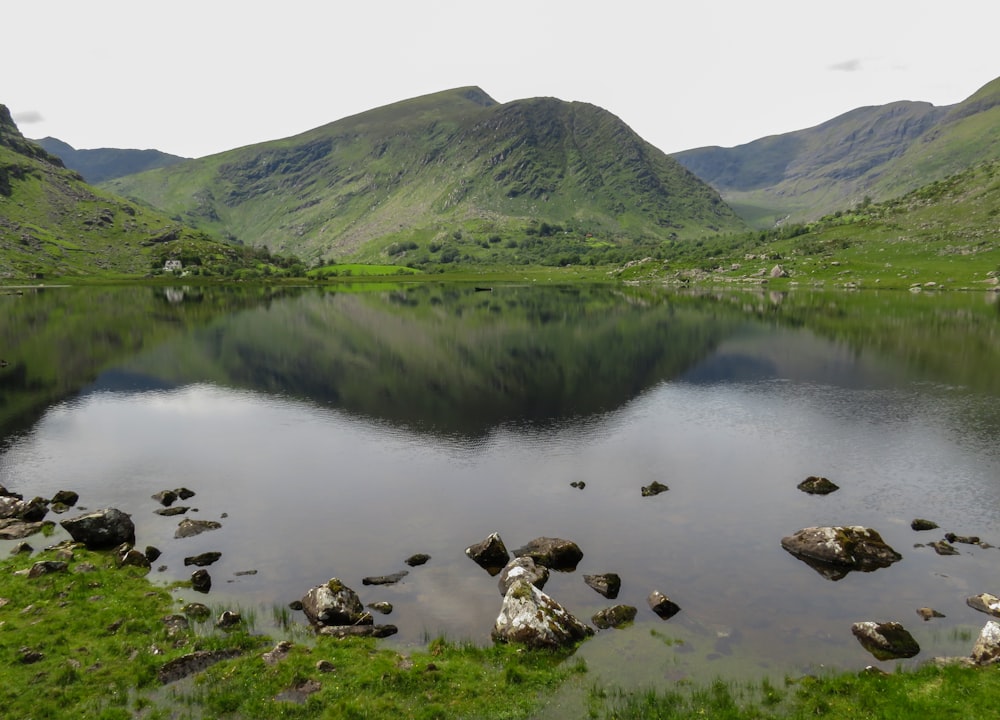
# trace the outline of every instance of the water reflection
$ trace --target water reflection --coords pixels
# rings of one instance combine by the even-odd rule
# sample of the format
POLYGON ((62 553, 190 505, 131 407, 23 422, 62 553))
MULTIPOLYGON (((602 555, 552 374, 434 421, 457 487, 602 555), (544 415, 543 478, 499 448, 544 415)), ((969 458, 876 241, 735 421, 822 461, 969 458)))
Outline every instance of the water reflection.
POLYGON ((936 304, 901 296, 676 297, 649 290, 507 288, 488 294, 440 285, 362 294, 305 291, 223 300, 210 293, 173 303, 149 293, 74 298, 100 317, 70 313, 65 297, 0 320, 24 381, 4 384, 6 406, 0 483, 33 496, 73 488, 87 507, 114 505, 134 514, 140 543, 162 548, 163 580, 187 577, 183 557, 218 550, 223 558, 212 567, 213 599, 269 608, 298 598, 310 587, 336 575, 360 592, 364 602, 390 600, 400 643, 419 643, 427 632, 486 642, 501 601, 495 580, 464 556, 464 548, 497 530, 511 548, 543 535, 573 539, 585 552, 577 573, 554 573, 545 589, 583 619, 609 604, 582 581, 582 574, 617 573, 624 579, 618 601, 641 609, 632 629, 603 632, 580 648, 594 675, 639 684, 677 677, 797 672, 819 664, 856 668, 873 662, 850 634, 850 623, 870 619, 902 621, 930 654, 967 654, 959 632, 984 622, 964 605, 966 595, 993 590, 998 550, 963 546, 958 557, 939 557, 908 524, 915 517, 932 517, 944 532, 975 535, 1000 545, 1000 452, 997 448, 997 313, 969 298, 940 298, 936 304), (854 524, 874 527, 905 559, 874 574, 855 573, 831 584, 782 550, 779 539, 805 526, 854 524), (221 530, 174 541, 177 520, 154 515, 153 492, 183 485, 196 490, 194 517, 222 521, 221 530), (39 351, 28 317, 63 324, 42 334, 87 357, 52 357, 39 351), (361 578, 404 570, 403 560, 417 551, 432 557, 394 586, 363 589, 361 578), (646 611, 646 596, 656 588, 677 601, 683 611, 666 623, 646 611), (808 475, 830 476, 842 489, 827 497, 804 495, 795 486, 808 475), (936 607, 948 617, 917 625, 915 609, 936 607), (670 491, 644 499, 639 489, 657 480, 670 491))

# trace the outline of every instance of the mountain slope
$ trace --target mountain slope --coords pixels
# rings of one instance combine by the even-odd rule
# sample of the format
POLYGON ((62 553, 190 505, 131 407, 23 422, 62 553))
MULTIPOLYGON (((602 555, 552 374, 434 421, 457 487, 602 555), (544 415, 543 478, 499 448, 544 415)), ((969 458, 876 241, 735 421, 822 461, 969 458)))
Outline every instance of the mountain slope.
POLYGON ((239 264, 246 251, 217 242, 156 212, 87 185, 77 172, 65 168, 60 160, 22 136, 5 106, 0 105, 0 279, 51 276, 107 274, 146 274, 169 258, 205 266, 239 264))
POLYGON ((459 236, 521 238, 529 224, 559 225, 563 232, 602 240, 686 238, 744 227, 718 194, 670 158, 638 137, 618 118, 592 105, 541 98, 498 104, 480 89, 471 86, 415 98, 340 120, 292 138, 247 147, 106 183, 116 193, 140 199, 196 225, 247 243, 318 260, 334 254, 371 260, 389 251, 390 246, 409 248, 411 256, 459 236))
POLYGON ((77 171, 88 183, 95 184, 116 178, 174 164, 185 159, 180 157, 152 149, 147 150, 106 148, 79 150, 56 138, 48 137, 33 141, 50 154, 59 157, 67 168, 77 171))
POLYGON ((901 102, 853 110, 816 127, 761 139, 735 148, 701 148, 674 154, 676 159, 715 187, 749 222, 763 228, 785 220, 806 221, 858 204, 867 197, 876 200, 891 198, 969 167, 976 162, 1000 157, 1000 78, 957 105, 942 108, 920 102, 901 102))

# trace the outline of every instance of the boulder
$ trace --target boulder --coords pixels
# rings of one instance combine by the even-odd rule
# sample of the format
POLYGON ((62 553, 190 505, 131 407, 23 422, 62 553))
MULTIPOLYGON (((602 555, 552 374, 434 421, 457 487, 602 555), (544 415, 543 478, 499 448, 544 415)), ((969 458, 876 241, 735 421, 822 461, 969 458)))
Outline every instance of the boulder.
POLYGON ((371 614, 366 612, 357 594, 337 578, 332 578, 328 583, 310 589, 301 600, 303 612, 312 624, 323 626, 336 626, 372 624, 373 620, 371 614))
POLYGON ((827 495, 839 489, 837 485, 825 477, 810 476, 798 484, 797 488, 802 491, 811 494, 827 495))
POLYGON ((539 565, 529 556, 515 558, 506 565, 500 574, 498 585, 501 595, 505 595, 513 582, 519 579, 525 579, 539 589, 543 589, 549 577, 549 570, 545 566, 539 565))
POLYGON ((108 549, 116 547, 124 543, 135 545, 135 529, 130 515, 115 508, 107 508, 61 521, 60 525, 70 534, 74 541, 83 543, 89 549, 108 549))
POLYGON ((29 523, 42 521, 49 510, 48 501, 40 497, 36 497, 29 501, 24 502, 18 514, 19 519, 29 523))
POLYGON ((856 636, 863 647, 879 660, 883 660, 912 657, 919 653, 920 647, 911 634, 900 624, 896 622, 889 622, 879 623, 871 621, 865 621, 852 624, 852 633, 856 636))
POLYGON ((967 598, 966 602, 969 607, 979 611, 996 617, 1000 617, 1000 598, 989 593, 981 593, 981 594, 967 598))
POLYGON ((509 588, 504 598, 501 610, 492 630, 492 638, 497 642, 521 644, 531 648, 544 648, 555 649, 571 645, 593 634, 593 630, 577 619, 553 599, 524 579, 517 579, 509 588))
POLYGON ((915 531, 926 531, 938 528, 938 524, 932 521, 920 518, 917 518, 911 521, 911 528, 915 531))
POLYGON ((606 573, 597 575, 583 575, 583 579, 586 584, 603 596, 609 599, 613 599, 617 598, 621 585, 621 579, 616 573, 606 573))
POLYGON ((650 609, 662 619, 665 620, 669 619, 678 613, 681 609, 678 605, 661 592, 657 590, 652 592, 647 599, 650 609))
POLYGON ((634 621, 637 614, 637 608, 630 606, 620 604, 608 608, 602 609, 592 617, 592 621, 597 628, 604 629, 620 626, 634 621))
POLYGON ((793 535, 782 538, 781 545, 788 552, 804 561, 828 579, 839 580, 852 570, 867 572, 886 567, 902 559, 901 555, 885 543, 877 531, 860 526, 835 526, 831 527, 811 527, 800 530, 793 535))
POLYGON ((669 490, 668 486, 657 481, 653 481, 650 485, 641 487, 641 497, 647 497, 654 496, 669 490))
POLYGON ((514 555, 518 557, 531 557, 535 563, 554 570, 573 571, 584 555, 578 545, 574 542, 558 538, 540 537, 531 541, 526 545, 514 551, 514 555))
POLYGON ((971 658, 976 665, 984 666, 1000 662, 1000 624, 994 621, 988 621, 981 631, 972 651, 971 658))
POLYGON ((509 553, 498 533, 494 532, 482 541, 467 548, 464 553, 492 575, 498 574, 506 565, 510 558, 509 553))

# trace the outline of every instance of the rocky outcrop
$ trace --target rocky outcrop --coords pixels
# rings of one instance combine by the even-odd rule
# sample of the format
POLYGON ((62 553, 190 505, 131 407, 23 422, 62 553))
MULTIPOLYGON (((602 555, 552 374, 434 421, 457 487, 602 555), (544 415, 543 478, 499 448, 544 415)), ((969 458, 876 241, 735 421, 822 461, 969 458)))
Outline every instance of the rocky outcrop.
POLYGON ((584 582, 590 587, 606 598, 611 599, 617 598, 621 585, 621 579, 616 573, 606 573, 597 575, 583 575, 584 582))
POLYGON ((492 575, 500 573, 510 559, 510 554, 498 533, 494 532, 482 541, 466 548, 465 554, 486 570, 492 575))
POLYGON ((549 570, 545 566, 536 564, 534 560, 528 556, 514 558, 508 563, 500 574, 498 585, 501 595, 505 595, 513 583, 520 578, 526 580, 539 589, 543 589, 549 577, 549 570))
POLYGON ((107 508, 62 521, 59 523, 70 535, 74 541, 82 543, 89 549, 111 549, 126 543, 133 546, 135 542, 135 529, 130 515, 115 508, 107 508))
POLYGON ((531 541, 526 545, 514 551, 516 557, 531 557, 535 563, 554 570, 573 571, 583 557, 583 552, 576 543, 558 538, 540 537, 531 541))
POLYGON ((852 624, 852 632, 866 650, 878 659, 883 660, 912 657, 920 652, 920 647, 911 634, 900 624, 896 622, 889 622, 879 623, 871 621, 865 621, 852 624))
POLYGON ((837 581, 853 570, 867 572, 886 567, 902 559, 901 555, 887 544, 877 531, 860 526, 834 526, 830 527, 812 527, 803 529, 790 536, 782 538, 781 545, 785 550, 802 560, 829 579, 837 581))
POLYGON ((531 648, 547 648, 554 649, 569 646, 593 634, 593 630, 577 619, 556 601, 524 579, 517 579, 509 588, 504 598, 501 610, 492 630, 492 638, 497 642, 521 644, 531 648))
POLYGON ((373 620, 371 614, 366 612, 357 594, 337 578, 332 578, 328 583, 310 589, 301 600, 302 610, 313 625, 322 626, 342 626, 372 624, 373 620))

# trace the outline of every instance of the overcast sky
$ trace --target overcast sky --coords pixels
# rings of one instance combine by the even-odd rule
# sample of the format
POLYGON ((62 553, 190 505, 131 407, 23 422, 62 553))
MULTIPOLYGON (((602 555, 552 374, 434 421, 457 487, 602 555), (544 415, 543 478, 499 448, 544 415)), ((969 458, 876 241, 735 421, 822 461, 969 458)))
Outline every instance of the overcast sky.
POLYGON ((101 147, 154 148, 191 158, 291 135, 391 102, 459 86, 478 85, 500 103, 539 95, 592 103, 612 112, 666 153, 707 145, 734 146, 765 136, 813 126, 854 108, 903 100, 927 101, 940 106, 959 102, 1000 74, 1000 3, 993 0, 840 0, 836 3, 801 0, 660 0, 510 0, 488 3, 471 0, 237 0, 10 0, 2 10, 4 70, 0 74, 0 103, 7 105, 27 138, 56 137, 79 149, 101 147))

